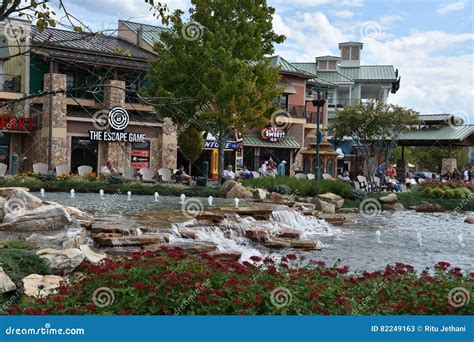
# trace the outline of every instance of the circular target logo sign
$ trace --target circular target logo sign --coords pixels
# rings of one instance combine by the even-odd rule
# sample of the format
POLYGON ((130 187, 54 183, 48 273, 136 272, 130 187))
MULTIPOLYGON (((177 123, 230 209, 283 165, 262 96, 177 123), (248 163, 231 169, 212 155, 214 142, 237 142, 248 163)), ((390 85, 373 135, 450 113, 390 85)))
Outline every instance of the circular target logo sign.
POLYGON ((114 107, 109 111, 108 118, 109 126, 116 130, 122 130, 126 128, 128 126, 129 122, 129 115, 127 111, 123 108, 121 107, 114 107))

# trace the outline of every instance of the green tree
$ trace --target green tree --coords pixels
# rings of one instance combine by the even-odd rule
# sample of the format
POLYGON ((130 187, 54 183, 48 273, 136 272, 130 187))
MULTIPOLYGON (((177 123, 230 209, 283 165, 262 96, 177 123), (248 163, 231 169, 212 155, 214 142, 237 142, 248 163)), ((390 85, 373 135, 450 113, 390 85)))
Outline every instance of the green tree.
POLYGON ((225 1, 203 0, 192 0, 189 21, 185 22, 183 18, 184 13, 178 9, 169 17, 170 29, 162 31, 161 42, 154 47, 158 57, 151 63, 151 69, 148 76, 150 83, 147 94, 163 116, 171 118, 177 125, 189 125, 190 120, 199 130, 212 132, 219 143, 219 174, 221 177, 224 165, 224 145, 229 135, 236 131, 243 132, 248 129, 266 123, 272 110, 271 100, 282 91, 276 85, 279 78, 279 70, 271 67, 267 56, 274 52, 274 44, 283 42, 284 38, 273 31, 272 19, 275 9, 267 5, 266 0, 231 0, 225 1))
MULTIPOLYGON (((447 147, 433 146, 423 146, 421 147, 405 147, 405 159, 409 161, 410 163, 415 164, 420 171, 428 171, 440 173, 441 172, 442 160, 444 158, 448 158, 449 154, 449 151, 447 147)), ((468 157, 466 148, 460 147, 454 147, 451 151, 452 158, 456 158, 458 169, 461 170, 466 167, 468 157)), ((396 155, 401 157, 401 148, 397 148, 396 155)))
POLYGON ((372 103, 360 103, 337 112, 334 122, 335 137, 340 140, 345 136, 351 136, 357 145, 358 151, 363 158, 367 165, 369 179, 373 176, 373 172, 377 167, 379 156, 385 156, 385 170, 386 170, 401 133, 405 131, 409 125, 414 125, 417 121, 418 113, 413 110, 377 101, 372 103))
MULTIPOLYGON (((178 140, 179 149, 182 154, 189 162, 190 166, 192 162, 194 162, 199 156, 202 150, 203 138, 202 134, 195 128, 191 127, 179 133, 178 140)), ((191 173, 191 166, 189 169, 191 173)))

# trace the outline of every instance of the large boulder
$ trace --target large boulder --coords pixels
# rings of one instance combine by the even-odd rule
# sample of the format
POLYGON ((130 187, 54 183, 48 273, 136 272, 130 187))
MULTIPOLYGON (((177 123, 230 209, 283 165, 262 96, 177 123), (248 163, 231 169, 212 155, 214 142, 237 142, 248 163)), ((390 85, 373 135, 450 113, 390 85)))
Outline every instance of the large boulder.
POLYGON ((4 222, 3 221, 5 215, 4 208, 7 201, 6 200, 4 197, 0 197, 0 222, 4 222))
POLYGON ((392 204, 397 202, 398 200, 397 195, 393 193, 390 194, 385 196, 380 197, 379 200, 381 203, 386 204, 392 204))
POLYGON ((71 222, 71 218, 63 206, 56 204, 45 204, 31 210, 27 210, 23 212, 18 211, 6 213, 2 224, 0 224, 0 230, 17 231, 31 232, 36 231, 47 231, 61 229, 70 224, 71 222))
POLYGON ((16 289, 16 286, 7 274, 6 274, 0 264, 0 293, 5 293, 13 291, 16 289))
POLYGON ((25 187, 1 187, 0 190, 0 196, 3 197, 7 197, 15 190, 20 190, 24 192, 29 192, 29 189, 25 187))
POLYGON ((74 248, 60 250, 49 248, 38 250, 37 254, 40 258, 44 259, 48 264, 51 270, 55 274, 66 274, 71 273, 75 269, 83 262, 84 258, 84 253, 80 249, 74 248))
POLYGON ((324 194, 318 195, 319 198, 329 202, 335 205, 336 209, 338 209, 342 207, 344 203, 344 199, 340 196, 336 194, 332 193, 328 193, 324 194))
POLYGON ((423 212, 427 213, 436 212, 443 212, 445 211, 444 207, 438 204, 433 204, 426 202, 421 202, 421 204, 416 208, 416 212, 423 212))
POLYGON ((464 221, 465 223, 474 224, 474 216, 468 216, 464 221))
POLYGON ((238 182, 233 180, 227 180, 221 185, 220 189, 224 192, 226 193, 230 191, 234 186, 238 184, 238 182))
POLYGON ((23 188, 17 188, 11 190, 9 194, 6 198, 6 202, 4 206, 4 211, 5 215, 12 213, 12 211, 23 211, 32 210, 39 207, 43 204, 43 201, 39 198, 33 195, 27 191, 23 188))
POLYGON ((312 199, 312 203, 315 204, 315 209, 319 211, 322 211, 323 213, 334 214, 336 210, 336 206, 335 204, 324 201, 316 197, 312 199))
POLYGON ((383 203, 382 206, 384 211, 398 211, 403 210, 405 209, 403 205, 402 204, 398 202, 393 202, 395 203, 383 203))
POLYGON ((23 286, 24 290, 24 294, 27 296, 39 298, 45 297, 56 292, 56 288, 57 288, 66 280, 62 277, 54 275, 44 275, 32 274, 22 279, 23 286))
POLYGON ((60 232, 49 235, 44 233, 34 233, 25 239, 28 242, 36 244, 40 248, 52 248, 61 249, 78 248, 85 243, 84 242, 86 235, 86 230, 82 227, 78 227, 72 224, 65 230, 58 230, 60 232))
POLYGON ((71 218, 71 219, 75 220, 85 227, 90 228, 92 227, 93 220, 93 216, 74 207, 68 206, 64 208, 71 218))
POLYGON ((253 198, 253 193, 248 190, 241 185, 240 184, 236 184, 227 192, 226 197, 227 198, 237 198, 242 199, 249 198, 253 198))
POLYGON ((270 195, 270 200, 275 203, 279 204, 283 204, 291 206, 294 204, 294 198, 288 195, 284 195, 276 192, 272 192, 270 195))

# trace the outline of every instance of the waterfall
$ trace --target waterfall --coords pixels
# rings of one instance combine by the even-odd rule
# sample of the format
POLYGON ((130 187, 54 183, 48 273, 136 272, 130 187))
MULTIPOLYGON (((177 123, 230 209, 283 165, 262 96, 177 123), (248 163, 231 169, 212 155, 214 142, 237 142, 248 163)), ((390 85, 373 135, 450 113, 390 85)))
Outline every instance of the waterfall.
POLYGON ((330 236, 334 235, 333 229, 323 220, 321 220, 313 216, 307 216, 297 211, 293 210, 287 208, 286 210, 276 210, 272 212, 271 221, 275 222, 282 228, 290 228, 299 230, 303 232, 303 235, 308 237, 316 235, 325 236, 330 236))

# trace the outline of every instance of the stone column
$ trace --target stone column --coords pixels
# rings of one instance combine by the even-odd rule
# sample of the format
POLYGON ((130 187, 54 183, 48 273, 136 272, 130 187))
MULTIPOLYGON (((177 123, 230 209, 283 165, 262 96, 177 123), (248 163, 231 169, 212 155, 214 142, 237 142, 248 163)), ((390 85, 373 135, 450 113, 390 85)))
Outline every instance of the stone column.
MULTIPOLYGON (((63 93, 57 93, 52 96, 46 95, 43 99, 43 112, 40 118, 40 124, 41 130, 34 136, 33 145, 34 143, 32 159, 36 162, 40 162, 47 163, 49 146, 49 139, 50 107, 52 112, 51 166, 53 169, 58 165, 70 165, 70 151, 69 140, 67 136, 67 120, 66 116, 67 112, 66 95, 63 93)), ((44 87, 45 91, 57 91, 66 89, 66 74, 53 73, 50 85, 50 73, 44 75, 44 87)))
MULTIPOLYGON (((177 144, 176 125, 173 124, 171 119, 165 118, 164 120, 162 134, 160 135, 161 153, 161 167, 173 169, 177 168, 177 144)), ((151 158, 154 158, 153 153, 151 158)))

